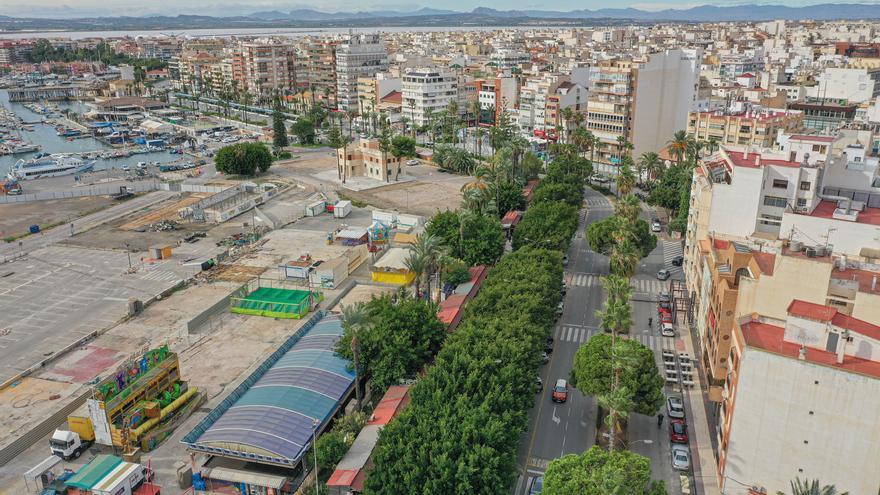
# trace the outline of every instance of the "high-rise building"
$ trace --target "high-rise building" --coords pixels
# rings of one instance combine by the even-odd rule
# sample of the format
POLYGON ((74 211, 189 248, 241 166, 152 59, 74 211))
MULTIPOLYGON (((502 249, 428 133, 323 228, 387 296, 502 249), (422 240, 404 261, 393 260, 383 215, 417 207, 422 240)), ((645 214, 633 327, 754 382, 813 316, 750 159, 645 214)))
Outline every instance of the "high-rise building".
POLYGON ((388 71, 387 51, 384 43, 378 34, 360 34, 350 36, 336 47, 337 109, 347 111, 358 111, 358 97, 357 86, 359 77, 372 76, 379 72, 388 71))
POLYGON ((456 75, 443 69, 427 68, 420 68, 406 73, 402 79, 402 113, 412 121, 415 126, 422 126, 428 124, 429 120, 428 116, 432 113, 436 114, 447 108, 451 101, 458 101, 458 95, 457 86, 458 80, 456 75))
POLYGON ((244 87, 258 98, 268 98, 276 91, 285 92, 294 90, 296 86, 295 46, 291 43, 283 42, 273 41, 254 42, 242 43, 240 47, 243 71, 244 87))

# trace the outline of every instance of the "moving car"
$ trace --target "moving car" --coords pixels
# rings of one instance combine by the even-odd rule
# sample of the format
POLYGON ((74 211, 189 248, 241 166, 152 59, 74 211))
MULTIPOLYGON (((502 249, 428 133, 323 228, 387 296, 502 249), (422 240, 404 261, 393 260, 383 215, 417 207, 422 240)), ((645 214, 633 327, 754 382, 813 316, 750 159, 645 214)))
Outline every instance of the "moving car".
POLYGON ((686 471, 690 469, 690 457, 688 447, 681 445, 676 445, 672 447, 672 464, 674 469, 682 471, 686 471))
POLYGON ((670 278, 671 274, 669 270, 665 269, 662 269, 657 272, 657 279, 663 281, 667 280, 670 278))
POLYGON ((543 485, 543 476, 539 476, 534 478, 530 486, 529 495, 537 495, 541 492, 543 485))
POLYGON ((406 165, 411 166, 419 165, 420 162, 417 160, 413 159, 406 162, 406 165))
POLYGON ((564 379, 558 379, 555 386, 552 391, 551 395, 551 399, 553 402, 566 403, 568 395, 568 390, 567 381, 564 379))
POLYGON ((683 262, 683 256, 677 256, 672 259, 671 264, 678 267, 682 266, 683 262))
POLYGON ((662 226, 659 220, 655 219, 652 223, 651 228, 652 232, 661 232, 662 230, 662 226))
POLYGON ((661 325, 661 335, 663 336, 670 337, 674 337, 675 333, 674 328, 672 324, 668 322, 662 322, 661 325))
POLYGON ((686 422, 682 419, 674 419, 669 421, 669 429, 670 441, 674 443, 688 444, 688 440, 687 427, 686 422))
POLYGON ((677 396, 669 396, 667 399, 667 414, 670 418, 677 419, 685 419, 685 413, 682 399, 677 396))

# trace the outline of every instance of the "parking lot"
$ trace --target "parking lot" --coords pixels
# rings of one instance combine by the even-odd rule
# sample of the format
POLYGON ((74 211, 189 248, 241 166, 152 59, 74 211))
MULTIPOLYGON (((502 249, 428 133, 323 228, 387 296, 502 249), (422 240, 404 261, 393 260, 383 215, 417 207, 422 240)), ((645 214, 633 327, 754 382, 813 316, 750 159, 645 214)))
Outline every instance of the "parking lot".
POLYGON ((4 317, 0 333, 0 380, 4 381, 66 347, 86 335, 110 326, 125 315, 129 298, 149 299, 174 285, 189 274, 199 270, 199 266, 183 265, 178 261, 198 253, 181 254, 175 259, 153 263, 141 263, 138 254, 132 255, 132 262, 138 270, 128 274, 129 258, 126 253, 119 251, 85 249, 57 245, 33 251, 25 258, 0 266, 0 312, 4 317))

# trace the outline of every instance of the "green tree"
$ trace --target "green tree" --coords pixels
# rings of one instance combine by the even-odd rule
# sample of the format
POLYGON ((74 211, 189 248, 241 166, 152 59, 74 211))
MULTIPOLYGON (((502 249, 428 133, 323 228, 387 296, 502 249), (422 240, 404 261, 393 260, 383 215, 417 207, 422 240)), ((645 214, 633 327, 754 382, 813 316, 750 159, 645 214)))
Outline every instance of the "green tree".
POLYGON ((501 216, 512 210, 525 210, 526 203, 522 188, 518 183, 505 181, 499 184, 492 184, 490 188, 489 194, 495 196, 497 205, 498 215, 501 216))
MULTIPOLYGON (((338 126, 333 125, 328 132, 327 137, 328 145, 332 147, 335 151, 337 164, 338 179, 342 180, 342 176, 344 167, 340 167, 339 155, 338 150, 346 147, 350 142, 349 138, 343 134, 338 126)), ((343 153, 343 160, 347 161, 347 149, 343 153)))
MULTIPOLYGON (((615 358, 626 364, 620 372, 620 387, 624 387, 630 392, 633 405, 631 412, 647 415, 654 415, 665 402, 663 391, 664 381, 658 372, 653 351, 635 340, 618 339, 614 345, 615 358)), ((613 370, 612 365, 612 336, 605 334, 597 334, 579 348, 575 356, 570 377, 572 385, 586 395, 598 396, 607 395, 612 391, 613 370)))
POLYGON ((567 182, 543 182, 536 188, 531 202, 535 204, 547 201, 561 201, 579 209, 583 202, 583 186, 577 183, 567 182))
POLYGON ((467 264, 461 260, 455 259, 443 267, 444 279, 448 284, 455 286, 469 281, 471 277, 469 269, 467 264))
POLYGON ((426 234, 434 236, 440 239, 442 244, 446 246, 453 255, 460 258, 461 256, 459 243, 460 235, 460 215, 455 211, 447 210, 435 214, 428 223, 426 227, 426 234))
POLYGON ((786 494, 781 491, 777 491, 777 495, 849 495, 849 492, 838 492, 834 485, 820 485, 819 479, 809 480, 801 480, 800 478, 790 481, 791 489, 791 494, 786 494))
POLYGON ((583 454, 570 454, 551 461, 546 470, 541 495, 665 495, 666 491, 661 484, 657 484, 651 481, 650 460, 646 457, 627 451, 608 452, 595 445, 583 454))
MULTIPOLYGON (((416 156, 416 142, 414 138, 406 136, 395 136, 391 142, 391 148, 390 150, 392 154, 399 162, 404 158, 411 158, 416 156)), ((400 162, 395 172, 395 182, 398 178, 400 169, 400 162)))
POLYGON ((266 146, 261 143, 238 143, 232 145, 226 146, 220 149, 215 157, 215 165, 217 170, 225 174, 240 175, 246 175, 250 176, 267 171, 272 163, 272 155, 266 146))
POLYGON ((273 111, 273 146, 277 149, 283 149, 289 145, 286 126, 284 122, 284 117, 280 109, 280 105, 273 111))
MULTIPOLYGON (((587 227, 586 233, 586 237, 591 249, 596 252, 607 255, 611 254, 614 244, 614 234, 626 225, 616 216, 611 216, 601 220, 593 222, 587 227)), ((645 220, 638 219, 635 223, 629 226, 636 246, 642 258, 647 256, 656 248, 657 238, 650 231, 650 227, 645 220)))
POLYGON ((471 266, 480 264, 493 265, 503 253, 505 240, 502 227, 500 221, 496 218, 479 215, 470 215, 465 217, 461 224, 460 257, 471 266))
POLYGON ((686 153, 687 153, 689 142, 687 134, 684 130, 675 131, 673 138, 667 142, 668 148, 670 152, 675 158, 678 165, 684 165, 686 153))
POLYGON ((566 250, 577 228, 578 220, 578 210, 571 205, 559 202, 543 202, 530 206, 524 215, 522 220, 514 232, 513 239, 513 246, 515 250, 525 246, 541 247, 563 251, 566 250))
POLYGON ((314 121, 306 117, 300 117, 291 127, 292 133, 298 137, 300 144, 307 145, 315 144, 316 130, 316 125, 314 121))
POLYGON ((353 359, 351 343, 356 334, 359 342, 360 356, 360 364, 364 376, 370 379, 372 390, 382 394, 389 386, 397 384, 401 379, 416 374, 439 348, 446 335, 445 327, 436 317, 436 306, 430 302, 407 297, 396 299, 387 295, 368 301, 365 308, 368 331, 356 332, 349 328, 344 328, 343 337, 336 343, 336 353, 349 360, 353 359))

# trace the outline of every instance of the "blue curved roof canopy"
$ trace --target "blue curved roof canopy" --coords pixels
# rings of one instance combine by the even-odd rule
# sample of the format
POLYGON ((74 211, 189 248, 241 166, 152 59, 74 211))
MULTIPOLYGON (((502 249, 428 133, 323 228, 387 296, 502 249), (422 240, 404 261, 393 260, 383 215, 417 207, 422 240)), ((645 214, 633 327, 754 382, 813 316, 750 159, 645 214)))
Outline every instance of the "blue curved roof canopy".
POLYGON ((340 318, 320 312, 316 314, 190 432, 181 441, 192 449, 219 455, 286 465, 296 465, 311 444, 313 430, 321 428, 335 413, 353 389, 354 374, 348 361, 335 354, 334 347, 343 332, 340 318))

